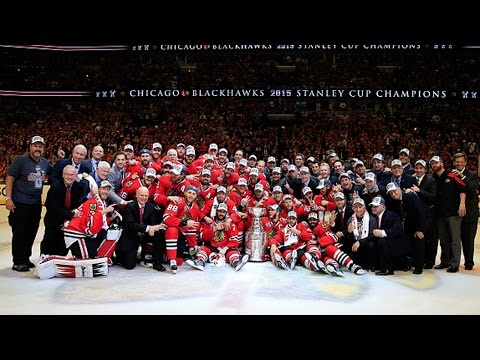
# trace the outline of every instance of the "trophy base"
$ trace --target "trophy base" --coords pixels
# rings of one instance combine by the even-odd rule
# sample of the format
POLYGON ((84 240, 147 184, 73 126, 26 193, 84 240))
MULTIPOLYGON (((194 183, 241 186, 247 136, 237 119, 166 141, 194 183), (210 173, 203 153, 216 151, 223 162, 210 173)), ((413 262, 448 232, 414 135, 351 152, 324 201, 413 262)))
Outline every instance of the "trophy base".
POLYGON ((265 254, 265 237, 261 235, 259 239, 253 239, 247 235, 246 247, 245 252, 249 257, 249 262, 264 262, 266 261, 265 254))

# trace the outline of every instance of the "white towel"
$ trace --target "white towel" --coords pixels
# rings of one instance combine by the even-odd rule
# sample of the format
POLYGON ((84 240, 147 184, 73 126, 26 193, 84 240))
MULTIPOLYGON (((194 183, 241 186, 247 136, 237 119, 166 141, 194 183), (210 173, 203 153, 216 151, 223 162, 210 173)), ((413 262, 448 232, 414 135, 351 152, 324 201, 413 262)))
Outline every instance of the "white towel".
POLYGON ((356 240, 361 239, 368 237, 369 231, 369 217, 370 217, 368 212, 365 212, 362 219, 362 233, 360 237, 359 236, 359 224, 357 220, 355 213, 352 217, 352 223, 354 224, 354 228, 353 233, 356 240))
POLYGON ((289 246, 297 243, 298 241, 298 235, 291 232, 287 231, 289 230, 289 227, 287 225, 283 230, 285 235, 284 244, 284 246, 289 246))

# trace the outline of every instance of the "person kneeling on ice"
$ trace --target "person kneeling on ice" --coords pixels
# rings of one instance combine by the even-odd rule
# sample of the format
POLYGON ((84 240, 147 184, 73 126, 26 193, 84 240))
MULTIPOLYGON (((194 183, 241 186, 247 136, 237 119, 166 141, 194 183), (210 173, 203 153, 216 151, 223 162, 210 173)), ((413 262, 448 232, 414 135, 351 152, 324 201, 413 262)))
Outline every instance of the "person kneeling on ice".
POLYGON ((185 261, 189 266, 203 271, 205 268, 205 264, 208 260, 212 263, 221 264, 223 259, 233 267, 235 271, 238 271, 248 262, 249 256, 245 254, 242 258, 238 249, 238 231, 233 221, 228 228, 226 225, 228 206, 224 203, 220 203, 216 210, 216 214, 211 224, 204 224, 200 231, 200 237, 204 244, 197 252, 195 260, 189 259, 185 261))
POLYGON ((312 239, 312 236, 308 232, 304 224, 300 223, 297 224, 297 213, 294 211, 289 211, 287 215, 287 225, 274 236, 270 249, 270 257, 273 264, 281 268, 293 270, 296 265, 298 256, 297 251, 298 250, 306 248, 308 241, 312 239))
POLYGON ((115 250, 116 242, 114 247, 105 240, 105 238, 108 226, 107 215, 114 211, 114 204, 107 206, 105 202, 107 200, 111 185, 108 180, 103 180, 98 188, 98 193, 80 205, 76 211, 80 211, 82 215, 64 223, 64 238, 67 249, 69 249, 75 259, 92 259, 98 257, 105 257, 110 258, 115 250))

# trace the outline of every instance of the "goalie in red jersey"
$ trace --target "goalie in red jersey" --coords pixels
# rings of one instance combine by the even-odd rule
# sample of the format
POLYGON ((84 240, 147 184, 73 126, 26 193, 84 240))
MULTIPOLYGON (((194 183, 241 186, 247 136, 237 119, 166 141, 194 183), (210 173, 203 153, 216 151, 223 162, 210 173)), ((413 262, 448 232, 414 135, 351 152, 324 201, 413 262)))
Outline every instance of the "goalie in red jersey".
POLYGON ((71 220, 64 223, 64 238, 66 246, 71 252, 75 259, 89 259, 97 257, 110 257, 115 249, 109 249, 108 254, 102 250, 102 244, 108 227, 107 214, 114 212, 114 204, 107 206, 104 200, 107 200, 109 191, 112 186, 107 180, 103 180, 98 188, 98 193, 93 197, 89 199, 79 206, 74 212, 81 212, 81 216, 72 218, 71 220))

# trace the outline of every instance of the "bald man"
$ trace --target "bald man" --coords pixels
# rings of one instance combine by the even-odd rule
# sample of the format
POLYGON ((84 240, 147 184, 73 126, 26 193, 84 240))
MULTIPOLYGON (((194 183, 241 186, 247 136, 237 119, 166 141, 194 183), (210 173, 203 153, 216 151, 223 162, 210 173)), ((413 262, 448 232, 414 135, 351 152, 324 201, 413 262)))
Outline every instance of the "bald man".
POLYGON ((153 255, 154 259, 153 268, 158 271, 165 271, 165 269, 161 264, 161 260, 162 256, 160 248, 160 237, 159 230, 165 229, 164 225, 160 225, 161 220, 157 212, 153 203, 148 202, 149 192, 147 188, 142 186, 137 189, 135 198, 137 199, 129 204, 124 208, 123 225, 123 232, 116 249, 117 261, 128 270, 135 268, 137 261, 137 250, 139 245, 143 245, 149 243, 153 243, 153 255))
POLYGON ((91 154, 91 158, 86 160, 82 160, 82 164, 89 169, 88 173, 95 171, 99 164, 102 160, 104 156, 104 150, 102 146, 101 145, 97 145, 93 147, 91 154))

